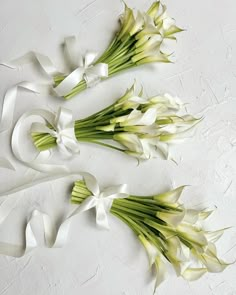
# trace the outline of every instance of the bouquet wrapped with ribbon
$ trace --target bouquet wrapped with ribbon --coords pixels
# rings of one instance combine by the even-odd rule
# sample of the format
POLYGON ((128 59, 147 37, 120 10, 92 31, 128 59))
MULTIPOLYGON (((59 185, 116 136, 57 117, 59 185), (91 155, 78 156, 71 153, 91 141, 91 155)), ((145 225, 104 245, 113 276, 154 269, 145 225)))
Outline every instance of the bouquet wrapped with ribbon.
MULTIPOLYGON (((37 225, 37 229, 43 230, 44 242, 44 246, 48 248, 56 248, 63 247, 66 243, 71 224, 75 216, 93 208, 96 212, 96 223, 99 228, 104 229, 110 229, 109 222, 109 215, 111 214, 118 218, 129 226, 142 244, 147 252, 150 261, 150 265, 156 270, 156 287, 165 279, 168 272, 168 267, 173 267, 177 275, 189 281, 196 280, 206 273, 210 272, 214 273, 223 271, 229 264, 218 258, 215 243, 223 234, 226 228, 215 231, 207 231, 203 229, 202 222, 214 211, 188 209, 178 201, 185 186, 182 186, 167 192, 150 196, 139 196, 130 194, 126 184, 112 186, 102 189, 100 188, 96 178, 91 174, 84 172, 79 173, 50 178, 24 185, 0 195, 0 197, 8 196, 39 184, 59 179, 70 178, 79 179, 74 184, 71 195, 72 208, 60 225, 57 227, 51 215, 34 208, 28 217, 27 225, 25 223, 25 245, 17 245, 0 242, 0 254, 18 257, 25 255, 38 246, 38 231, 33 231, 32 224, 37 225)), ((15 203, 9 202, 7 198, 0 206, 1 219, 0 224, 7 218, 15 207, 15 203)))
POLYGON ((100 191, 97 181, 92 175, 85 173, 83 180, 75 181, 71 198, 72 203, 80 205, 79 210, 81 212, 94 208, 96 209, 96 222, 99 227, 108 228, 108 212, 115 216, 127 224, 136 235, 146 250, 150 261, 150 265, 154 267, 156 271, 156 283, 155 288, 165 279, 169 265, 173 267, 177 275, 181 276, 185 279, 190 281, 198 279, 204 274, 208 272, 222 272, 229 264, 218 258, 215 243, 222 235, 225 229, 210 232, 203 229, 202 223, 213 211, 187 209, 178 201, 185 186, 183 186, 167 192, 151 196, 139 196, 127 194, 127 186, 123 185, 110 187, 100 191))
POLYGON ((101 80, 112 76, 120 72, 143 64, 155 62, 170 62, 168 53, 164 53, 167 41, 176 39, 175 34, 183 30, 175 25, 175 21, 167 15, 166 6, 160 3, 160 1, 155 1, 151 6, 147 12, 139 12, 135 15, 132 9, 125 5, 125 11, 120 20, 121 26, 115 37, 105 52, 97 59, 95 53, 89 53, 85 55, 84 60, 80 55, 78 68, 78 57, 75 61, 74 47, 72 39, 68 40, 70 45, 66 44, 67 48, 70 48, 67 53, 72 61, 74 71, 68 75, 58 75, 53 77, 56 85, 55 89, 58 94, 68 99, 79 93, 88 87, 93 85, 101 80))
POLYGON ((141 91, 138 95, 133 86, 120 98, 116 102, 104 109, 86 118, 78 120, 73 123, 72 114, 68 115, 68 111, 61 109, 59 114, 55 115, 51 113, 46 115, 39 112, 45 120, 45 123, 32 123, 31 132, 34 144, 39 151, 44 151, 54 147, 58 146, 60 150, 71 153, 78 151, 78 142, 86 142, 100 145, 120 151, 140 159, 147 159, 158 156, 169 157, 169 144, 183 140, 191 135, 193 128, 200 120, 188 114, 180 115, 183 105, 180 99, 167 94, 154 96, 148 99, 144 98, 141 91))
MULTIPOLYGON (((147 12, 139 12, 135 15, 132 9, 125 5, 125 11, 121 18, 121 26, 115 37, 105 52, 98 58, 96 52, 87 52, 84 57, 79 51, 77 44, 76 38, 73 36, 65 38, 64 51, 65 59, 67 62, 67 70, 59 71, 50 58, 37 52, 31 51, 23 56, 8 62, 0 62, 0 65, 4 65, 13 68, 15 68, 29 62, 36 61, 51 80, 49 85, 23 81, 12 87, 6 92, 3 104, 2 113, 0 120, 0 132, 8 130, 12 123, 14 110, 18 88, 22 88, 37 93, 50 93, 68 99, 79 93, 89 87, 93 86, 99 82, 116 74, 124 70, 148 63, 157 62, 170 62, 170 54, 166 52, 169 45, 176 40, 175 34, 183 31, 175 25, 175 21, 167 15, 166 6, 160 3, 160 1, 155 1, 151 6, 147 12)), ((168 49, 169 52, 173 52, 173 50, 168 49)))

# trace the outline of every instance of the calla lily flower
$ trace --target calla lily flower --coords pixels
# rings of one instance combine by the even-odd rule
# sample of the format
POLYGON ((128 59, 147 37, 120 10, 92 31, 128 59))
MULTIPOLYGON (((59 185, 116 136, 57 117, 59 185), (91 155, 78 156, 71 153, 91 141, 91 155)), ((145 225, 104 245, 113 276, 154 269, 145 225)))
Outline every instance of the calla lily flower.
MULTIPOLYGON (((198 210, 187 208, 179 201, 185 185, 169 191, 151 196, 138 196, 130 195, 126 198, 122 199, 115 199, 109 212, 127 224, 138 238, 146 251, 150 266, 155 270, 155 283, 154 290, 165 280, 168 274, 168 269, 172 266, 175 271, 177 276, 182 276, 185 280, 192 281, 199 279, 205 274, 209 272, 222 272, 229 264, 218 258, 215 243, 222 235, 225 229, 211 232, 203 230, 202 221, 208 218, 212 211, 202 210, 198 210), (198 222, 198 226, 194 225, 198 222)), ((80 204, 91 194, 84 181, 77 181, 73 189, 71 200, 73 203, 80 204)))
MULTIPOLYGON (((124 12, 120 19, 120 28, 115 37, 107 49, 91 66, 95 66, 101 63, 108 65, 108 78, 124 70, 132 68, 143 64, 157 62, 170 63, 170 53, 173 53, 172 45, 170 49, 166 40, 176 40, 175 34, 183 31, 175 25, 174 19, 168 16, 166 10, 166 6, 160 3, 160 1, 155 1, 147 12, 138 11, 136 15, 134 11, 125 4, 124 12)), ((86 79, 84 79, 68 93, 64 97, 68 99, 86 89, 86 79)), ((57 76, 53 78, 57 86, 68 76, 57 76)), ((102 80, 107 79, 104 76, 102 80)))
MULTIPOLYGON (((126 93, 113 104, 106 108, 87 118, 75 121, 74 127, 76 139, 79 141, 95 143, 115 149, 137 158, 146 160, 151 158, 160 157, 167 159, 170 158, 169 153, 169 144, 175 142, 182 141, 193 133, 194 127, 200 120, 188 114, 179 115, 184 105, 179 98, 174 97, 167 93, 149 98, 143 97, 142 89, 138 93, 133 85, 126 93), (110 140, 109 145, 105 140, 110 140)), ((34 132, 32 135, 35 146, 40 150, 45 150, 57 144, 56 139, 51 135, 47 133, 38 133, 34 132)))

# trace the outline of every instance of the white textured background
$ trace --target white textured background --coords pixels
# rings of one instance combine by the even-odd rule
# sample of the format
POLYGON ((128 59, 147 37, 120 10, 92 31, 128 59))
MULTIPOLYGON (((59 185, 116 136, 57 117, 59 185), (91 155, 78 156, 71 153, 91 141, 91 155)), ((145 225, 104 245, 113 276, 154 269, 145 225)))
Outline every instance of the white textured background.
MULTIPOLYGON (((143 84, 146 94, 151 95, 167 91, 179 96, 188 103, 187 110, 197 115, 204 115, 205 119, 198 127, 196 136, 191 140, 174 148, 174 155, 178 165, 158 159, 151 160, 138 166, 135 160, 119 153, 94 146, 81 145, 81 155, 68 165, 94 173, 103 185, 128 183, 132 193, 157 193, 176 185, 189 184, 193 185, 185 191, 183 198, 189 206, 217 207, 216 213, 209 219, 208 228, 213 229, 235 225, 236 215, 236 20, 236 0, 204 0, 194 1, 184 0, 174 1, 166 0, 169 12, 186 31, 178 36, 175 64, 166 65, 146 66, 123 74, 107 81, 65 103, 59 99, 21 91, 18 96, 15 114, 15 120, 25 111, 39 106, 55 110, 62 103, 69 108, 73 108, 75 116, 79 118, 92 113, 108 105, 121 95, 133 82, 135 78, 143 84)), ((111 228, 109 232, 98 231, 94 226, 94 215, 90 212, 74 218, 70 232, 67 245, 62 249, 38 249, 19 259, 0 256, 0 294, 9 295, 77 294, 86 295, 152 295, 153 283, 149 275, 147 259, 142 247, 127 227, 115 218, 110 218, 111 228)), ((118 26, 118 16, 124 10, 120 0, 56 0, 0 0, 0 60, 6 61, 32 50, 36 50, 51 57, 59 67, 63 65, 62 53, 59 45, 67 35, 77 35, 82 49, 92 49, 101 52, 108 44, 118 26)), ((20 243, 24 242, 23 230, 27 216, 35 207, 51 214, 58 223, 67 212, 71 179, 38 186, 10 199, 16 204, 14 211, 0 227, 0 241, 20 243)), ((226 268, 224 273, 207 275, 197 282, 189 283, 172 275, 159 289, 157 294, 164 295, 176 294, 229 295, 236 294, 236 265, 226 268)), ((31 64, 18 70, 11 70, 0 66, 0 102, 8 88, 19 81, 44 79, 31 64)), ((0 188, 1 192, 21 183, 30 176, 25 168, 15 161, 17 172, 0 169, 0 188)), ((228 261, 236 260, 236 237, 234 228, 226 232, 218 243, 220 255, 228 261)), ((11 156, 9 146, 10 134, 0 134, 0 156, 11 156)), ((129 0, 128 5, 143 10, 150 5, 152 1, 129 0)))

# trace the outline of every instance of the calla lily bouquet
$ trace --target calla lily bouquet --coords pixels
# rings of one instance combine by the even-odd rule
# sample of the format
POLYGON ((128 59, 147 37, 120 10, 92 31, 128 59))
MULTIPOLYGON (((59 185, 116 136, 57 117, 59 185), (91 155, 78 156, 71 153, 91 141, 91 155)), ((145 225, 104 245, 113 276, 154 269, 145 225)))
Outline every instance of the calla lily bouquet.
MULTIPOLYGON (((124 70, 132 68, 143 64, 155 62, 170 62, 169 55, 166 53, 164 48, 168 40, 176 40, 175 34, 183 30, 175 25, 175 21, 167 15, 166 6, 160 3, 160 1, 155 1, 151 6, 147 12, 139 12, 135 15, 132 9, 125 5, 125 10, 120 21, 121 25, 119 30, 108 48, 93 64, 88 64, 89 68, 103 64, 108 65, 108 78, 124 70)), ((65 99, 68 99, 79 93, 87 88, 87 80, 85 76, 68 94, 64 95, 65 99)), ((54 77, 55 86, 57 86, 70 75, 58 75, 54 77)), ((85 59, 85 66, 88 63, 85 59)), ((102 79, 107 78, 104 75, 102 79)))
MULTIPOLYGON (((134 86, 126 91, 126 93, 114 103, 108 107, 86 118, 75 121, 74 126, 74 130, 75 136, 78 142, 84 142, 93 143, 111 148, 125 153, 140 159, 147 159, 159 156, 168 157, 169 144, 182 140, 189 136, 193 128, 200 120, 188 114, 180 115, 183 104, 179 98, 173 97, 169 94, 159 95, 147 99, 143 97, 142 91, 137 95, 134 86)), ((32 132, 33 141, 36 147, 40 151, 46 150, 56 146, 58 142, 58 138, 61 138, 60 131, 56 130, 52 130, 52 132, 45 131, 39 132, 32 132)), ((52 129, 54 127, 48 126, 52 129)))
MULTIPOLYGON (((110 208, 110 213, 117 217, 128 225, 136 235, 146 250, 150 260, 150 264, 156 269, 156 283, 155 288, 165 279, 169 265, 173 267, 177 275, 181 276, 185 279, 190 281, 198 279, 204 274, 208 272, 216 273, 224 270, 229 264, 218 258, 215 243, 221 236, 225 229, 210 232, 203 229, 202 222, 213 212, 204 210, 200 211, 192 209, 187 209, 178 201, 185 186, 160 194, 151 196, 142 196, 128 195, 128 197, 119 199, 114 199, 110 208)), ((84 180, 75 181, 70 202, 80 205, 84 203, 92 194, 84 180)))

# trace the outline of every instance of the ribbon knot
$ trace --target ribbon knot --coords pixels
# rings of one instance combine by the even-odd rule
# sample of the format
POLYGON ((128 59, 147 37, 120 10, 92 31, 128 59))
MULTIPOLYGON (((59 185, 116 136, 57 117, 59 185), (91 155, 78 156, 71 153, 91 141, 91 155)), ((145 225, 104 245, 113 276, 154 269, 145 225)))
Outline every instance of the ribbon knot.
POLYGON ((59 108, 58 113, 52 119, 51 115, 49 119, 48 115, 46 118, 41 112, 41 117, 45 118, 46 123, 33 123, 31 127, 31 132, 42 133, 48 133, 52 136, 56 138, 57 146, 60 152, 66 156, 70 156, 71 155, 79 152, 79 145, 74 132, 74 124, 72 112, 70 110, 63 108, 59 108), (45 124, 49 123, 55 130, 51 129, 45 124))
POLYGON ((96 223, 100 228, 109 229, 108 217, 107 215, 111 208, 114 199, 122 198, 126 198, 130 195, 127 192, 127 186, 126 184, 109 187, 100 192, 100 189, 98 183, 95 177, 88 173, 80 173, 83 177, 87 187, 92 194, 83 201, 78 210, 78 212, 84 212, 90 209, 95 208, 96 212, 96 223))
POLYGON ((53 88, 56 94, 60 96, 64 96, 68 94, 76 85, 84 79, 86 83, 87 87, 91 87, 95 85, 100 82, 101 78, 108 77, 108 64, 102 63, 94 64, 96 60, 97 53, 93 52, 87 52, 84 57, 78 53, 76 43, 76 38, 73 36, 65 39, 65 55, 69 63, 70 68, 72 71, 57 87, 53 88))
POLYGON ((86 83, 87 87, 91 87, 100 82, 102 78, 108 77, 108 64, 104 63, 96 63, 97 53, 91 52, 87 52, 84 57, 78 53, 77 39, 72 35, 71 37, 65 38, 65 58, 68 62, 71 73, 67 75, 67 74, 58 70, 51 60, 46 56, 36 52, 29 52, 23 56, 6 63, 7 62, 0 62, 0 64, 8 67, 13 68, 29 63, 37 61, 40 66, 50 79, 54 80, 53 78, 58 75, 63 76, 67 76, 58 86, 54 87, 50 84, 39 85, 39 84, 28 82, 22 82, 8 89, 5 95, 3 102, 2 113, 0 116, 0 133, 9 129, 13 121, 14 110, 18 88, 22 88, 37 93, 51 93, 52 91, 58 96, 66 96, 84 79, 86 83))

